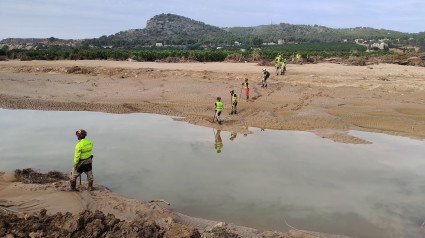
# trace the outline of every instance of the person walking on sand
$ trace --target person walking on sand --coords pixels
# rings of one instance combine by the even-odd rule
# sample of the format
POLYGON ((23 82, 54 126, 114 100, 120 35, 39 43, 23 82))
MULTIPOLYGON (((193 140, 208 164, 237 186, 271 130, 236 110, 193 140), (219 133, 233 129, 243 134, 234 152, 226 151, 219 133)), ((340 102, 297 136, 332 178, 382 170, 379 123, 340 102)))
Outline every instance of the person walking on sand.
POLYGON ((282 57, 280 54, 275 58, 275 65, 276 75, 279 75, 280 66, 280 62, 282 57))
POLYGON ((247 79, 246 77, 245 82, 242 83, 242 85, 245 89, 246 98, 247 102, 249 98, 249 86, 248 77, 247 79))
POLYGON ((86 139, 87 133, 84 129, 79 129, 76 133, 77 138, 79 141, 75 147, 75 151, 73 167, 70 179, 70 191, 78 191, 76 187, 76 181, 78 177, 83 173, 87 174, 88 186, 88 190, 93 191, 93 184, 92 161, 93 156, 92 151, 93 146, 92 141, 86 139))
POLYGON ((221 101, 221 97, 217 97, 217 102, 215 104, 215 117, 217 120, 218 124, 222 124, 220 117, 223 107, 223 103, 221 101))
POLYGON ((262 87, 268 88, 267 87, 267 79, 269 78, 270 74, 266 69, 267 68, 263 68, 263 74, 262 87))
POLYGON ((281 63, 282 64, 281 75, 284 75, 286 71, 286 58, 284 58, 281 63))
POLYGON ((230 114, 237 114, 237 105, 238 101, 237 94, 235 93, 233 89, 231 90, 230 90, 232 105, 232 110, 230 114))

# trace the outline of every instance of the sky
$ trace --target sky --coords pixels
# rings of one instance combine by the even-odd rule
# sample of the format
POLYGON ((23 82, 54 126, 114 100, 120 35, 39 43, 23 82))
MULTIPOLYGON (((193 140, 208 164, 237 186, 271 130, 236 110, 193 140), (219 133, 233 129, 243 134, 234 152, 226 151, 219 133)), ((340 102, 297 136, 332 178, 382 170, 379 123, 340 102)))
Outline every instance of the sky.
POLYGON ((163 0, 159 1, 133 0, 0 0, 0 39, 11 38, 44 38, 53 37, 63 39, 77 39, 96 38, 131 29, 143 29, 146 25, 146 21, 156 15, 163 13, 170 13, 180 15, 218 27, 253 26, 284 23, 295 24, 318 25, 335 28, 370 27, 378 29, 385 29, 411 33, 425 32, 425 1, 421 0, 298 0, 287 1, 283 0, 247 0, 243 1, 229 0, 163 0))

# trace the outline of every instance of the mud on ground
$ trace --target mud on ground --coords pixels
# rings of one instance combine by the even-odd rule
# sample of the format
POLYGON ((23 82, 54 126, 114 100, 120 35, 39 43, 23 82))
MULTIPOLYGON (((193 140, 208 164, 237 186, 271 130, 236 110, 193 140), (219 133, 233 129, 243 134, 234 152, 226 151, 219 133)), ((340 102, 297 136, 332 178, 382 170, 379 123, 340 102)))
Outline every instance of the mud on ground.
POLYGON ((78 186, 79 192, 64 191, 70 185, 66 178, 62 178, 63 173, 52 171, 45 174, 37 172, 31 169, 16 170, 14 174, 0 172, 0 237, 119 237, 157 237, 172 238, 176 237, 191 238, 201 237, 205 238, 224 237, 228 238, 245 237, 307 237, 344 238, 344 236, 332 235, 299 230, 292 230, 287 233, 272 231, 261 232, 255 229, 214 221, 185 216, 185 215, 171 212, 152 201, 140 201, 119 196, 108 189, 98 184, 94 185, 95 191, 86 191, 87 183, 78 186))

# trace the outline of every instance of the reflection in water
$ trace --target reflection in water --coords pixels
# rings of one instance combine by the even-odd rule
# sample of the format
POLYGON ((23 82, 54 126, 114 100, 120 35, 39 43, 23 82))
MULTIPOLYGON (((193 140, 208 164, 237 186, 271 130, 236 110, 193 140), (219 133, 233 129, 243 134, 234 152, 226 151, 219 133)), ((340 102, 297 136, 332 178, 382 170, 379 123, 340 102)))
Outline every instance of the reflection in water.
POLYGON ((237 133, 233 132, 231 132, 231 137, 228 139, 232 141, 237 137, 237 133))
MULTIPOLYGON (((50 112, 19 110, 0 110, 0 170, 5 171, 30 167, 46 172, 50 170, 69 171, 69 163, 75 152, 71 149, 75 144, 75 128, 83 128, 90 132, 90 138, 96 142, 93 170, 96 175, 96 181, 125 196, 143 200, 148 200, 161 197, 172 203, 173 209, 192 216, 218 220, 262 229, 287 230, 283 217, 295 228, 360 237, 423 237, 419 227, 425 219, 425 162, 424 155, 425 141, 373 133, 351 131, 349 134, 372 142, 374 144, 358 145, 337 143, 306 132, 265 130, 250 128, 254 134, 233 140, 220 155, 223 159, 217 159, 216 151, 211 150, 212 143, 216 144, 217 134, 211 135, 211 129, 187 124, 165 116, 144 114, 109 114, 93 112, 50 112), (74 118, 84 118, 83 122, 74 118)), ((222 131, 218 134, 226 138, 233 137, 230 132, 222 131)))
POLYGON ((217 132, 215 132, 215 148, 217 152, 217 153, 221 153, 221 152, 223 145, 222 139, 220 134, 221 132, 221 130, 217 130, 217 132))

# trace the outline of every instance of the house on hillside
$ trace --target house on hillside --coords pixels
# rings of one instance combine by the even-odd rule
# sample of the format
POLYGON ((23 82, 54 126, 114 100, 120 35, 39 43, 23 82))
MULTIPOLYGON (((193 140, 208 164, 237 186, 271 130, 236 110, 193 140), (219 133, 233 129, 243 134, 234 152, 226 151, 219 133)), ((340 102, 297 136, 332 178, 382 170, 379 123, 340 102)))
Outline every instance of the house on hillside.
POLYGON ((382 42, 380 43, 375 43, 371 44, 370 48, 377 48, 381 50, 388 49, 388 44, 382 42))

